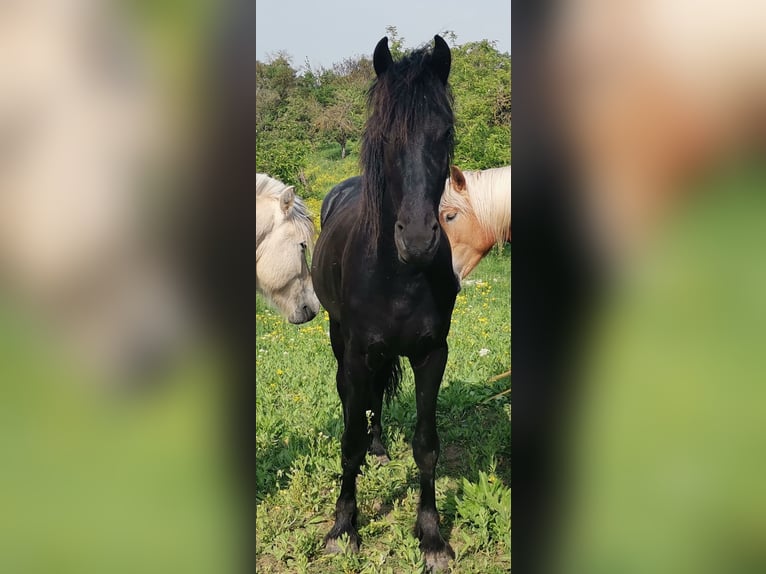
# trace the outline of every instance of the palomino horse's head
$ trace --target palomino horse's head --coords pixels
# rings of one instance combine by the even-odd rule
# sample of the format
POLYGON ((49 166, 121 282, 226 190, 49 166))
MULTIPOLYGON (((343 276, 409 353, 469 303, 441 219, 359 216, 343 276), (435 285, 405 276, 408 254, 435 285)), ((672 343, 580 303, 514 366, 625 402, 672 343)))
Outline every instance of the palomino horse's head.
POLYGON ((303 202, 294 194, 294 188, 263 174, 257 174, 256 225, 256 278, 258 291, 273 303, 284 317, 294 324, 304 323, 314 318, 318 312, 320 304, 313 289, 306 256, 313 243, 314 227, 303 202))
POLYGON ((462 280, 472 271, 497 242, 510 240, 510 167, 493 169, 482 172, 462 172, 458 167, 453 165, 450 170, 450 179, 446 182, 439 209, 440 222, 451 243, 454 272, 462 280))
MULTIPOLYGON (((388 201, 394 212, 394 221, 383 221, 383 225, 394 225, 394 239, 399 258, 403 263, 427 264, 432 260, 439 246, 441 233, 438 222, 438 204, 454 144, 453 133, 454 119, 451 96, 447 83, 451 64, 451 52, 445 41, 437 34, 433 51, 417 51, 397 62, 393 61, 386 38, 379 42, 374 52, 373 62, 377 78, 369 93, 371 115, 367 125, 362 153, 367 172, 364 186, 378 190, 378 202, 388 201)), ((366 215, 373 224, 371 229, 378 230, 380 203, 377 209, 368 209, 366 215)), ((371 192, 368 188, 365 192, 369 198, 371 192)))

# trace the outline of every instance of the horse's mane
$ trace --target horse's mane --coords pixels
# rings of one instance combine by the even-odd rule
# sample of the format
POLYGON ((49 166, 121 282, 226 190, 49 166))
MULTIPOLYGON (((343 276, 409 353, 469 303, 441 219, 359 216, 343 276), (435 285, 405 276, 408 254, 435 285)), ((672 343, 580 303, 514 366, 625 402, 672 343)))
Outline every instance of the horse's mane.
MULTIPOLYGON (((425 47, 412 52, 390 66, 386 72, 376 78, 369 90, 367 97, 368 117, 362 139, 360 159, 362 170, 362 185, 363 207, 360 223, 369 234, 371 246, 375 244, 380 232, 380 221, 385 183, 383 160, 383 142, 394 142, 398 145, 406 144, 409 134, 424 116, 435 113, 449 118, 450 123, 454 125, 453 100, 450 88, 441 81, 431 67, 432 53, 425 47)), ((449 141, 450 159, 455 141, 449 141)))
MULTIPOLYGON (((315 233, 315 229, 313 221, 307 207, 301 198, 295 194, 293 207, 290 211, 287 220, 294 225, 301 239, 306 242, 308 247, 312 247, 315 233)), ((265 198, 277 200, 284 189, 289 188, 286 184, 265 174, 258 173, 256 176, 256 198, 265 198)))
POLYGON ((446 188, 441 201, 442 207, 452 208, 464 212, 474 212, 480 225, 494 237, 496 242, 501 243, 507 239, 511 225, 511 165, 479 171, 462 171, 466 181, 466 196, 455 191, 448 180, 446 188))

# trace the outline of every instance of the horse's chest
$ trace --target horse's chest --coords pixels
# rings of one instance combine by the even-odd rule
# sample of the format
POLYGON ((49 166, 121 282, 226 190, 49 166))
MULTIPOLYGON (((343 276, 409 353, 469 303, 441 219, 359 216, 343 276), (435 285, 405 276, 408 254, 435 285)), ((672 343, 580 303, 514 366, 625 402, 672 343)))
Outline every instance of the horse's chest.
POLYGON ((407 354, 446 338, 449 327, 449 311, 440 308, 438 302, 427 291, 411 292, 403 290, 377 299, 373 304, 370 315, 371 320, 367 323, 368 330, 371 339, 382 338, 389 342, 390 350, 397 354, 407 354))
POLYGON ((432 344, 446 337, 448 325, 436 314, 428 314, 426 315, 414 315, 397 317, 390 325, 390 336, 391 340, 397 341, 399 345, 398 351, 403 354, 415 349, 432 344))

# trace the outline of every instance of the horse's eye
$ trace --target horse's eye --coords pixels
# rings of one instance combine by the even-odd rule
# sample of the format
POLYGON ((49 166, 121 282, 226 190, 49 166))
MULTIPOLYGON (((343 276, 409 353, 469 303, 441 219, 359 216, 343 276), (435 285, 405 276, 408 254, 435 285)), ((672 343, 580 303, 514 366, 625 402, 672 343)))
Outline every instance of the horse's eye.
POLYGON ((445 219, 449 222, 452 221, 456 218, 457 214, 457 212, 452 212, 445 215, 445 219))
POLYGON ((303 251, 305 251, 307 248, 307 243, 305 242, 301 242, 300 245, 303 251))

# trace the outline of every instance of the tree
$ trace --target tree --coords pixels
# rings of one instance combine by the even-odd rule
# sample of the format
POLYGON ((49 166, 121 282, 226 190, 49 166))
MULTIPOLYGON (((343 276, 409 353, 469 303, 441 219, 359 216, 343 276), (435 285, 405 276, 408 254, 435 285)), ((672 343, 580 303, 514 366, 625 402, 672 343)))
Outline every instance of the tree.
POLYGON ((452 68, 450 79, 455 101, 457 145, 455 152, 455 163, 463 169, 485 169, 508 164, 511 160, 511 58, 509 54, 499 52, 492 41, 483 40, 457 46, 452 49, 452 68))
MULTIPOLYGON (((372 61, 368 56, 347 58, 329 68, 313 68, 307 62, 300 73, 292 66, 290 55, 280 51, 264 62, 256 62, 257 169, 305 190, 306 174, 311 156, 321 145, 339 145, 341 161, 355 149, 353 143, 361 138, 366 112, 366 93, 375 76, 372 61)), ((458 45, 456 33, 445 30, 444 35, 452 45, 452 69, 450 81, 455 99, 457 145, 454 163, 465 169, 483 169, 509 164, 511 155, 511 58, 509 54, 499 52, 494 43, 486 40, 458 45)), ((391 51, 395 58, 403 56, 406 50, 403 39, 395 26, 387 26, 386 30, 391 51)), ((346 170, 345 163, 336 166, 340 172, 346 170)))
POLYGON ((349 140, 354 136, 358 136, 361 129, 360 122, 356 121, 353 102, 347 99, 341 99, 340 101, 325 108, 320 111, 315 121, 319 132, 341 145, 341 159, 346 158, 346 147, 349 140))
POLYGON ((306 96, 310 94, 306 89, 290 62, 290 57, 281 51, 265 63, 256 61, 256 169, 269 174, 287 183, 295 183, 303 167, 310 148, 311 138, 314 134, 313 117, 317 109, 306 96))
POLYGON ((400 37, 396 26, 390 25, 386 27, 386 34, 389 39, 389 49, 394 60, 398 60, 404 55, 406 51, 404 47, 404 37, 400 37))

